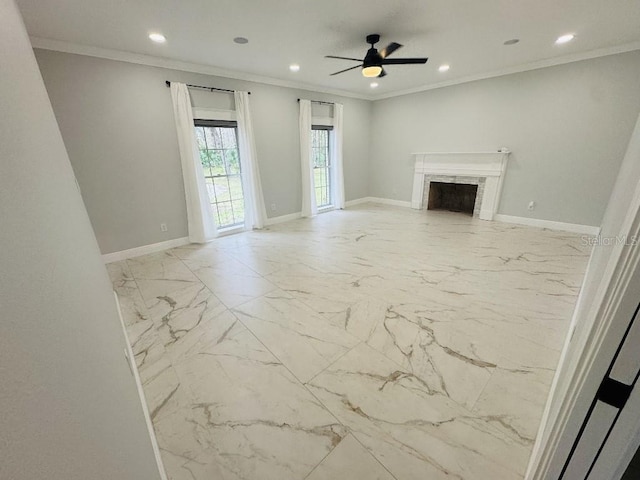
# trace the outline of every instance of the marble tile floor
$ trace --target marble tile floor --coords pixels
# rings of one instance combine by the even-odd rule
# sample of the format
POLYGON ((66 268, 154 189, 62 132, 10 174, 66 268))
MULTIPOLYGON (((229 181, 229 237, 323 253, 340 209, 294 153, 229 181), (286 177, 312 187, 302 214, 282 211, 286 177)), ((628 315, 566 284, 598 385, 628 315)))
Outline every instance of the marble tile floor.
POLYGON ((428 212, 369 204, 218 239, 206 245, 191 245, 107 265, 123 311, 167 473, 171 480, 327 480, 332 479, 429 480, 501 480, 522 479, 590 251, 581 244, 579 235, 480 220, 449 212, 428 212))

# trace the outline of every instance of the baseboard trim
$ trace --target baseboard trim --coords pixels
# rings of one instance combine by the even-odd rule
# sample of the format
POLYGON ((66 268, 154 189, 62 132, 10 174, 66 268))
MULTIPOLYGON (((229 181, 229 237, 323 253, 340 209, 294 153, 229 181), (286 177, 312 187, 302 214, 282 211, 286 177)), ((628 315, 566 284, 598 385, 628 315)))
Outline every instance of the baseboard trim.
POLYGON ((126 344, 125 350, 126 358, 135 381, 136 386, 143 412, 150 439, 153 452, 155 457, 161 480, 168 480, 161 456, 155 432, 148 408, 144 391, 132 348, 129 339, 122 313, 117 293, 113 291, 117 309, 126 344))
POLYGON ((301 218, 301 212, 295 212, 295 213, 269 218, 264 222, 265 226, 269 226, 294 220, 301 218))
POLYGON ((365 203, 374 203, 394 206, 411 208, 411 201, 404 201, 379 197, 363 197, 361 198, 352 200, 345 202, 345 206, 348 207, 357 205, 365 203))
POLYGON ((561 222, 539 219, 499 214, 495 214, 494 220, 503 222, 549 229, 591 235, 598 235, 600 232, 600 227, 594 226, 561 222))
POLYGON ((345 202, 345 207, 349 207, 361 204, 370 202, 370 197, 363 197, 358 199, 350 200, 345 202))
POLYGON ((411 201, 404 201, 379 197, 368 197, 368 202, 381 204, 402 207, 411 208, 411 201))
POLYGON ((141 246, 126 250, 105 254, 102 255, 102 259, 105 264, 123 260, 161 251, 172 248, 188 245, 190 242, 187 236, 182 238, 174 239, 153 244, 141 246))

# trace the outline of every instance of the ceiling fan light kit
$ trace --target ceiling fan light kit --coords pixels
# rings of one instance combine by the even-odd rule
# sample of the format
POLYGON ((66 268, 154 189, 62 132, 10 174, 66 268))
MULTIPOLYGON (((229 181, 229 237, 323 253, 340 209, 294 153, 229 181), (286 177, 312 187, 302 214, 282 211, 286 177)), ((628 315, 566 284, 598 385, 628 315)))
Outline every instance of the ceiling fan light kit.
POLYGON ((363 60, 349 57, 331 56, 325 56, 329 58, 361 62, 361 64, 336 72, 330 75, 337 75, 357 68, 361 68, 362 75, 367 78, 383 78, 386 74, 383 65, 425 64, 429 58, 411 58, 389 59, 387 57, 403 46, 400 43, 392 42, 380 51, 375 48, 375 44, 379 42, 380 38, 380 34, 371 34, 366 37, 366 42, 371 45, 363 60))
POLYGON ((377 65, 370 65, 372 66, 363 67, 362 70, 362 75, 365 77, 369 78, 373 78, 377 77, 381 74, 382 70, 382 67, 377 65))

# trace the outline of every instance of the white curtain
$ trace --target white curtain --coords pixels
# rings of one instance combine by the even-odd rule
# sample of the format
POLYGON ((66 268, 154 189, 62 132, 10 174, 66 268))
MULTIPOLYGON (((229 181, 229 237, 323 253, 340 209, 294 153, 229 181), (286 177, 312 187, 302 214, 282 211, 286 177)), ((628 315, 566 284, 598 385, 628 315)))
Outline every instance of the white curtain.
POLYGON ((242 168, 242 178, 245 209, 245 229, 263 228, 266 216, 266 212, 257 159, 249 101, 249 92, 235 91, 234 93, 238 130, 239 149, 242 168))
POLYGON ((312 119, 311 102, 308 100, 300 99, 299 104, 300 110, 299 121, 301 157, 302 189, 302 208, 301 212, 303 217, 310 217, 317 214, 317 206, 315 196, 314 176, 311 139, 312 119))
POLYGON ((193 115, 188 87, 181 83, 172 82, 170 87, 177 131, 178 143, 184 182, 187 211, 189 240, 193 243, 206 243, 217 236, 217 230, 206 186, 196 138, 193 115))
POLYGON ((331 170, 332 180, 332 204, 337 209, 344 209, 345 205, 343 163, 343 104, 334 104, 333 129, 332 158, 331 156, 332 166, 331 170))

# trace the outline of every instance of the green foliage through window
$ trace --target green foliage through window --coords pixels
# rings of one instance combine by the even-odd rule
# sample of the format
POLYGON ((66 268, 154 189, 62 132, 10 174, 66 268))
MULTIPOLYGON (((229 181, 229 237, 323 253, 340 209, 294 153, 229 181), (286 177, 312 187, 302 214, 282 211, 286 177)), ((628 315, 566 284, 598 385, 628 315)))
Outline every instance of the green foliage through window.
POLYGON ((330 157, 329 130, 323 129, 314 129, 312 131, 312 158, 314 166, 314 180, 316 203, 318 207, 330 206, 332 202, 331 196, 330 171, 330 157))
POLYGON ((219 228, 229 227, 242 224, 244 220, 244 203, 241 174, 241 164, 237 142, 236 127, 210 126, 196 126, 195 128, 201 163, 203 167, 208 194, 216 222, 219 228))

